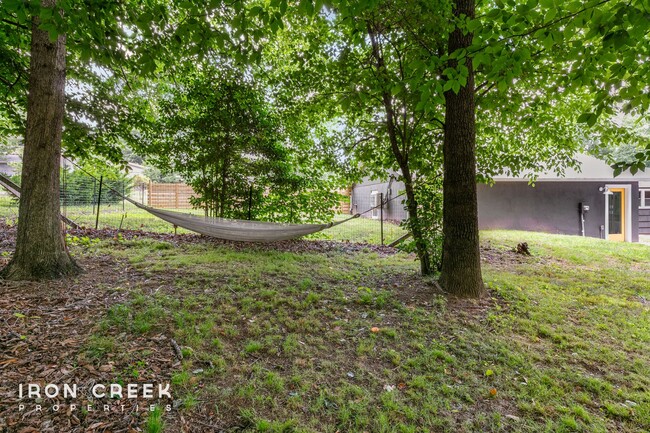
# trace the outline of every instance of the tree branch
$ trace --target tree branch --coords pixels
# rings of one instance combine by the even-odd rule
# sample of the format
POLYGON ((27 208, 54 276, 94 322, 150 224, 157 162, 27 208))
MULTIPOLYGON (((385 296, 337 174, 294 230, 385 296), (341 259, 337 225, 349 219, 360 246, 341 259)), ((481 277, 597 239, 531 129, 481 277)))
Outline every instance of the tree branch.
POLYGON ((0 21, 13 26, 26 30, 29 30, 29 27, 20 23, 6 19, 7 18, 2 18, 0 21))

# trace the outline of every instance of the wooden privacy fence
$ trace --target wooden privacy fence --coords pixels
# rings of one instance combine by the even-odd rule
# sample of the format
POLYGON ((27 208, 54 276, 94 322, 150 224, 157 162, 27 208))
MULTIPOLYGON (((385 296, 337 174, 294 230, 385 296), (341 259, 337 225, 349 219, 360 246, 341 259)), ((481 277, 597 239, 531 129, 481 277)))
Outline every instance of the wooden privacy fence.
MULTIPOLYGON (((172 209, 191 209, 192 207, 189 200, 191 196, 196 195, 190 185, 182 183, 156 183, 150 182, 148 185, 148 190, 146 194, 147 205, 155 208, 172 209)), ((350 214, 350 188, 336 191, 343 196, 339 204, 334 209, 336 213, 350 214)))
POLYGON ((344 197, 340 201, 338 206, 334 209, 336 213, 349 214, 351 210, 350 198, 351 194, 351 187, 344 189, 340 189, 336 192, 340 194, 344 197))
POLYGON ((178 209, 191 209, 192 207, 189 200, 194 194, 193 190, 189 185, 182 183, 154 183, 150 182, 149 185, 147 197, 147 202, 148 206, 157 208, 178 209))

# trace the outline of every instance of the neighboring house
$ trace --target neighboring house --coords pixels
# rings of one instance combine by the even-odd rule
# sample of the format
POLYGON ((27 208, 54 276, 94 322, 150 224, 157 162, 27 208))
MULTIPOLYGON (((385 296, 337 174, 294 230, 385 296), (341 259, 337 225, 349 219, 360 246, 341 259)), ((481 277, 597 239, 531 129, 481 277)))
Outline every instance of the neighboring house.
POLYGON ((628 170, 615 178, 611 167, 603 161, 588 155, 580 155, 576 158, 581 164, 581 171, 568 169, 562 178, 549 172, 541 174, 532 186, 525 177, 497 176, 493 186, 479 184, 478 192, 479 225, 481 229, 511 229, 586 236, 618 241, 639 242, 639 235, 650 234, 650 172, 640 172, 633 176, 628 170))
POLYGON ((385 221, 399 222, 407 218, 408 214, 405 208, 405 197, 403 194, 405 188, 403 182, 396 180, 397 174, 390 174, 388 181, 378 180, 373 180, 369 178, 364 178, 362 182, 358 184, 354 184, 351 189, 350 200, 350 213, 354 214, 359 213, 363 213, 363 217, 379 219, 382 212, 382 208, 377 208, 383 199, 385 203, 383 210, 383 217, 385 221), (373 211, 365 212, 371 209, 373 211))
MULTIPOLYGON (((581 171, 568 169, 563 177, 548 173, 540 174, 533 186, 526 177, 499 176, 494 179, 494 186, 478 184, 479 229, 511 229, 593 237, 618 241, 639 242, 639 235, 650 235, 650 170, 632 175, 628 170, 614 179, 612 168, 603 161, 587 155, 580 155, 576 158, 581 162, 581 171)), ((365 178, 362 183, 353 186, 351 197, 352 213, 362 212, 379 203, 377 194, 382 193, 390 199, 404 190, 403 183, 395 181, 373 181, 365 178)), ((400 221, 408 216, 401 198, 390 202, 388 208, 384 210, 385 219, 400 221)), ((379 217, 374 211, 363 216, 379 217)))
MULTIPOLYGON (((4 155, 0 156, 0 173, 10 176, 16 174, 20 174, 18 171, 23 159, 18 155, 11 154, 9 155, 4 155)), ((145 166, 135 163, 130 163, 127 164, 129 168, 128 175, 132 177, 133 176, 143 175, 145 170, 145 166)), ((75 166, 65 158, 61 157, 61 167, 73 170, 75 166)))
POLYGON ((143 176, 145 171, 146 171, 146 167, 143 165, 137 163, 129 162, 128 165, 129 168, 128 173, 129 177, 139 176, 143 176))
POLYGON ((19 174, 18 170, 22 161, 21 157, 17 155, 9 154, 11 155, 4 155, 0 156, 0 173, 8 176, 12 176, 16 174, 19 174))

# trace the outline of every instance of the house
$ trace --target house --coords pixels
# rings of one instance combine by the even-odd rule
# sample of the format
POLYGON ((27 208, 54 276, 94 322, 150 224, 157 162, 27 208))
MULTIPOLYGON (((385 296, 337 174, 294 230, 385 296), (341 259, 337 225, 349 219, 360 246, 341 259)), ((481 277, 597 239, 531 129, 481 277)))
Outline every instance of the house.
POLYGON ((565 174, 561 177, 553 173, 541 173, 532 186, 525 177, 503 176, 495 177, 493 185, 478 184, 479 228, 484 229, 512 229, 594 237, 616 241, 639 242, 639 235, 650 234, 650 172, 640 172, 633 176, 628 170, 615 178, 611 167, 603 161, 588 155, 578 155, 576 159, 580 162, 580 170, 567 169, 565 174))
MULTIPOLYGON (((640 236, 650 235, 650 170, 632 175, 628 170, 615 178, 611 167, 603 161, 589 155, 580 155, 576 158, 580 163, 580 170, 567 169, 562 177, 552 173, 541 173, 532 186, 525 174, 518 177, 506 175, 495 177, 493 185, 478 184, 479 229, 509 229, 594 237, 615 241, 638 242, 640 236)), ((399 194, 404 188, 403 183, 396 181, 392 174, 389 181, 366 180, 353 186, 351 197, 352 213, 362 212, 379 203, 378 194, 390 199, 399 194)), ((384 210, 384 218, 399 221, 407 217, 402 200, 398 199, 390 202, 384 210)), ((378 218, 374 210, 369 217, 378 218)))
POLYGON ((403 194, 405 188, 403 182, 397 180, 397 173, 390 173, 388 181, 372 179, 367 177, 363 179, 361 183, 352 185, 350 196, 350 213, 355 214, 360 213, 364 217, 378 219, 383 216, 384 221, 388 221, 397 223, 407 218, 408 214, 405 208, 405 197, 403 194), (382 200, 385 202, 383 209, 379 206, 382 200))
MULTIPOLYGON (((0 174, 3 174, 7 176, 12 176, 20 173, 20 168, 22 164, 22 156, 15 154, 9 154, 7 155, 0 155, 0 174)), ((128 164, 128 175, 132 177, 135 176, 142 176, 147 168, 140 164, 129 162, 128 164)), ((61 157, 61 167, 71 170, 75 169, 74 165, 71 161, 64 157, 61 157)))
POLYGON ((7 176, 12 176, 19 173, 20 169, 18 168, 22 162, 22 158, 18 155, 11 154, 7 155, 0 155, 0 174, 3 174, 7 176))

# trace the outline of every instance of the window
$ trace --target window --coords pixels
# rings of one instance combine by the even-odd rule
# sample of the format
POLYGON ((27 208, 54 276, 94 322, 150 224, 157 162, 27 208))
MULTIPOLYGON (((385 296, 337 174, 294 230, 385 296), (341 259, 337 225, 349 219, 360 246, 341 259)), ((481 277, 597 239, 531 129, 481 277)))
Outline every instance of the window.
POLYGON ((639 208, 650 209, 650 189, 640 189, 639 192, 639 196, 640 200, 639 204, 639 208))
POLYGON ((371 202, 370 200, 372 210, 371 215, 372 219, 379 219, 380 215, 380 210, 378 206, 380 205, 381 199, 381 195, 379 191, 372 191, 371 194, 371 202))

